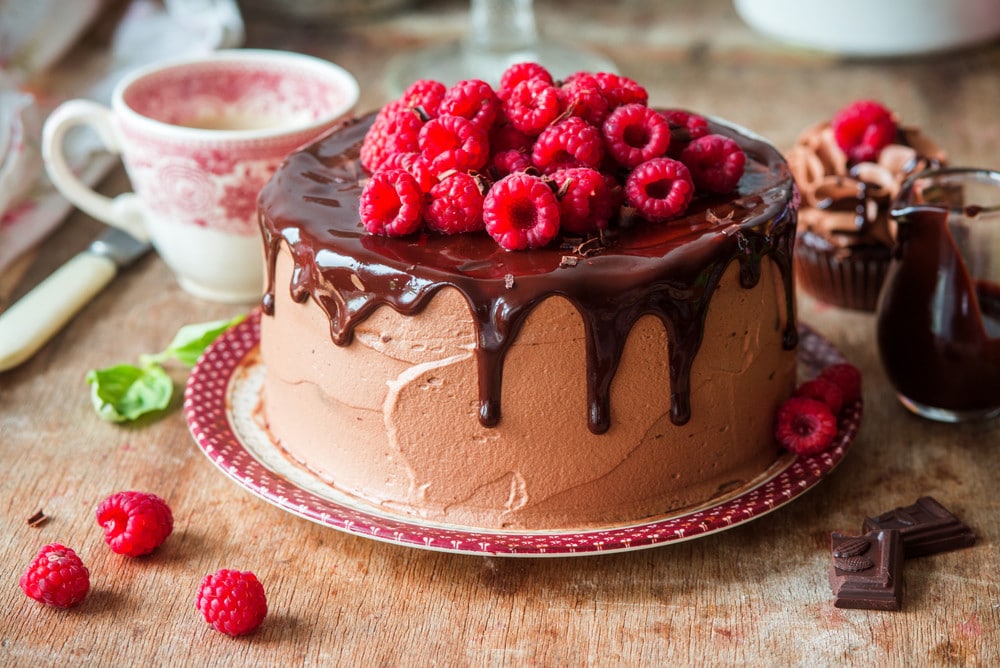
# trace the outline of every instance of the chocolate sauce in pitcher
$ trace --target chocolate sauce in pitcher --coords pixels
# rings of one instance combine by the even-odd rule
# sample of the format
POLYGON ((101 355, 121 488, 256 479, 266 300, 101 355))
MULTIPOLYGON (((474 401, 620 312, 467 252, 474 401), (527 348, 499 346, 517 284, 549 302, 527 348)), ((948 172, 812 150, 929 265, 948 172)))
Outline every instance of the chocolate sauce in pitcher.
MULTIPOLYGON (((949 226, 949 210, 943 207, 920 205, 894 212, 898 222, 898 239, 885 287, 881 293, 877 323, 878 347, 888 378, 903 397, 928 407, 961 412, 985 411, 1000 407, 1000 284, 972 278, 949 226)), ((965 212, 974 221, 975 210, 970 207, 965 212)))

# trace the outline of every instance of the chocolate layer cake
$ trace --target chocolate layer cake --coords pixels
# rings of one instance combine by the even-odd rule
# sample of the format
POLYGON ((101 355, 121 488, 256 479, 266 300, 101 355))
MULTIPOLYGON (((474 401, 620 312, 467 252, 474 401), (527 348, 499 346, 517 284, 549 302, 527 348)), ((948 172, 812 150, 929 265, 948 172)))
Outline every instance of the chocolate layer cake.
POLYGON ((779 455, 772 434, 775 409, 794 390, 796 333, 791 257, 796 225, 792 177, 781 155, 768 144, 718 122, 712 131, 735 139, 747 154, 746 169, 735 193, 696 197, 682 217, 657 226, 636 219, 585 242, 568 240, 530 251, 507 252, 483 232, 450 236, 427 232, 397 239, 367 234, 358 219, 358 201, 367 174, 358 161, 359 147, 374 116, 353 120, 288 159, 260 195, 260 218, 265 240, 267 284, 261 330, 261 358, 267 368, 260 415, 276 442, 293 458, 342 491, 386 512, 468 527, 537 530, 575 528, 636 521, 700 505, 747 485, 770 467, 779 455))

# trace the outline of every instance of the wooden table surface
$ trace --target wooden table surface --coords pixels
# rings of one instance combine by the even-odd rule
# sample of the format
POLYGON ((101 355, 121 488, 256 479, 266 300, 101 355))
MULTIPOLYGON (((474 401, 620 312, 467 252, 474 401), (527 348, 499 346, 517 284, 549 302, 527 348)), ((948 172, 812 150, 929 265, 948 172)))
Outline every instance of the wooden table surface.
MULTIPOLYGON (((997 665, 1000 660, 1000 496, 1000 423, 941 425, 910 416, 897 402, 878 363, 871 315, 825 307, 800 294, 800 317, 829 339, 865 373, 865 415, 859 435, 846 461, 816 488, 789 505, 748 524, 693 541, 621 554, 574 558, 520 559, 444 554, 376 542, 311 523, 258 499, 222 475, 194 445, 181 411, 132 427, 101 422, 90 406, 85 372, 162 349, 182 324, 229 317, 247 309, 192 299, 178 288, 162 261, 151 254, 117 279, 26 365, 0 375, 0 610, 0 665, 335 665, 876 664, 997 665), (901 613, 835 609, 827 581, 829 532, 857 530, 863 516, 907 504, 929 493, 970 523, 980 537, 973 548, 906 562, 906 598, 901 613), (149 558, 128 560, 110 552, 93 517, 96 503, 122 488, 155 492, 170 501, 176 529, 165 545, 149 558), (236 640, 209 629, 192 604, 201 577, 222 567, 254 570, 266 587, 271 612, 257 634, 236 640), (76 549, 90 568, 93 589, 84 603, 68 612, 47 608, 23 596, 16 581, 40 545, 58 540, 76 549), (51 520, 39 527, 28 527, 27 518, 41 508, 51 520)), ((948 149, 955 164, 1000 165, 1000 45, 935 57, 881 61, 848 61, 782 47, 750 32, 725 0, 605 3, 577 0, 535 3, 541 26, 551 35, 599 47, 651 91, 652 103, 693 108, 743 123, 787 149, 801 129, 857 97, 879 97, 910 123, 920 124, 948 149)), ((384 103, 380 73, 397 50, 457 35, 464 29, 464 2, 435 2, 350 26, 298 26, 248 14, 248 45, 298 50, 330 58, 353 71, 362 83, 364 110, 384 103)), ((77 213, 40 249, 23 258, 0 279, 1 310, 88 243, 102 226, 77 213)), ((110 193, 127 187, 120 171, 104 186, 110 193)))

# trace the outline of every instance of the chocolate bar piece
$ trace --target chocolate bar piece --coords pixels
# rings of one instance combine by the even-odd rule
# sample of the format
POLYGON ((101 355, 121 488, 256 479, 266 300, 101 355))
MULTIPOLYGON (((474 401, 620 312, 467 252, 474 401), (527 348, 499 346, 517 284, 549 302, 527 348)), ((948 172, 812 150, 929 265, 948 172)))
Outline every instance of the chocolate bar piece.
POLYGON ((976 537, 970 528, 933 498, 926 496, 918 499, 915 504, 898 508, 873 518, 866 518, 863 523, 862 532, 894 529, 900 532, 904 546, 904 557, 908 558, 928 555, 968 547, 974 544, 976 537))
POLYGON ((831 535, 831 547, 832 561, 829 578, 835 599, 834 605, 839 608, 882 610, 901 610, 903 591, 903 545, 899 532, 892 530, 871 532, 861 536, 847 536, 834 531, 831 535))

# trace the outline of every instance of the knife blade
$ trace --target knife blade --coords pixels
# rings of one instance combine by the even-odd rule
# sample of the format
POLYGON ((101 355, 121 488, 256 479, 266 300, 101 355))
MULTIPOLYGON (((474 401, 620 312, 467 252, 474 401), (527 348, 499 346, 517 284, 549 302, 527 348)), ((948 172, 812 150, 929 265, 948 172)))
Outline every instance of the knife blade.
POLYGON ((119 270, 129 265, 150 250, 152 244, 139 240, 118 228, 109 228, 96 238, 89 247, 72 258, 0 315, 0 372, 13 368, 30 358, 84 306, 116 276, 119 270))

